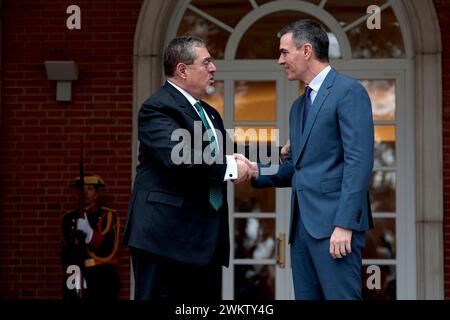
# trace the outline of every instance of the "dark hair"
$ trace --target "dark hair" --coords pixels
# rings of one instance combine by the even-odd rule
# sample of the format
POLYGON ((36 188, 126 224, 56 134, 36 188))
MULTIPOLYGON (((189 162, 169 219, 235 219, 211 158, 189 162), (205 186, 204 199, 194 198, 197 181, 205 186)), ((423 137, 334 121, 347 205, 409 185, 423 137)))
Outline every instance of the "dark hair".
POLYGON ((281 38, 285 34, 292 33, 292 37, 296 47, 298 49, 306 43, 310 43, 318 60, 322 62, 329 62, 329 56, 328 54, 329 50, 329 41, 328 36, 322 26, 318 22, 311 20, 299 20, 288 25, 282 28, 277 35, 281 38))
POLYGON ((166 76, 170 77, 174 76, 177 64, 180 63, 184 63, 188 65, 193 63, 197 57, 194 47, 206 47, 206 42, 199 38, 191 36, 180 36, 182 37, 177 37, 172 40, 165 49, 163 58, 164 70, 166 76))

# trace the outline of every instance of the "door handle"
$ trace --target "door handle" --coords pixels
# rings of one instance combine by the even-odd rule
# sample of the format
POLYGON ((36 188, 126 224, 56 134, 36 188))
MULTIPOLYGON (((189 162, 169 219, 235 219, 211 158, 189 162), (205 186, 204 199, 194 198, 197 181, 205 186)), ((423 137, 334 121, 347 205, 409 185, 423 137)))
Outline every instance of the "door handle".
POLYGON ((277 238, 276 241, 276 253, 277 263, 280 268, 285 268, 285 233, 280 233, 277 238))

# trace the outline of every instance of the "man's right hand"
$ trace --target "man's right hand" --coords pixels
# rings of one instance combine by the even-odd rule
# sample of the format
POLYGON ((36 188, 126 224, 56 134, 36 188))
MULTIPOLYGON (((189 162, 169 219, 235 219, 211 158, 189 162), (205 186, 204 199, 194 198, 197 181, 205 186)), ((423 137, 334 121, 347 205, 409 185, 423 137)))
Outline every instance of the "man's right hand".
POLYGON ((237 183, 241 183, 257 177, 258 173, 258 167, 256 163, 257 162, 252 162, 246 158, 246 157, 241 154, 233 154, 234 157, 236 161, 238 169, 238 179, 237 179, 232 182, 237 183))

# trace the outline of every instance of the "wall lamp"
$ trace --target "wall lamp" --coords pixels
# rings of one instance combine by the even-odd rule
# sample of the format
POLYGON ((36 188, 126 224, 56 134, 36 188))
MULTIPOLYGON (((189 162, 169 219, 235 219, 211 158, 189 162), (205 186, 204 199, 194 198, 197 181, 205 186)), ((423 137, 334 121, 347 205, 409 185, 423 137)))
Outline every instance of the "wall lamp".
POLYGON ((72 98, 71 91, 71 87, 72 81, 78 79, 78 68, 77 64, 73 61, 45 61, 44 64, 45 64, 48 80, 57 80, 56 91, 56 100, 59 102, 71 102, 72 98))

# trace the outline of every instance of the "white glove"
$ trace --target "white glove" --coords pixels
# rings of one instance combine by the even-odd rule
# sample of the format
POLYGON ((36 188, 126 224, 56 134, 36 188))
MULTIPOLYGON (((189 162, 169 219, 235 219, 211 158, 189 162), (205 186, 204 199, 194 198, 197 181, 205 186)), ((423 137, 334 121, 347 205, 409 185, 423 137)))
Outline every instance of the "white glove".
POLYGON ((84 218, 78 218, 77 223, 77 230, 81 231, 86 235, 85 242, 87 245, 92 239, 92 237, 94 232, 91 226, 90 225, 86 215, 86 213, 84 213, 84 218))

